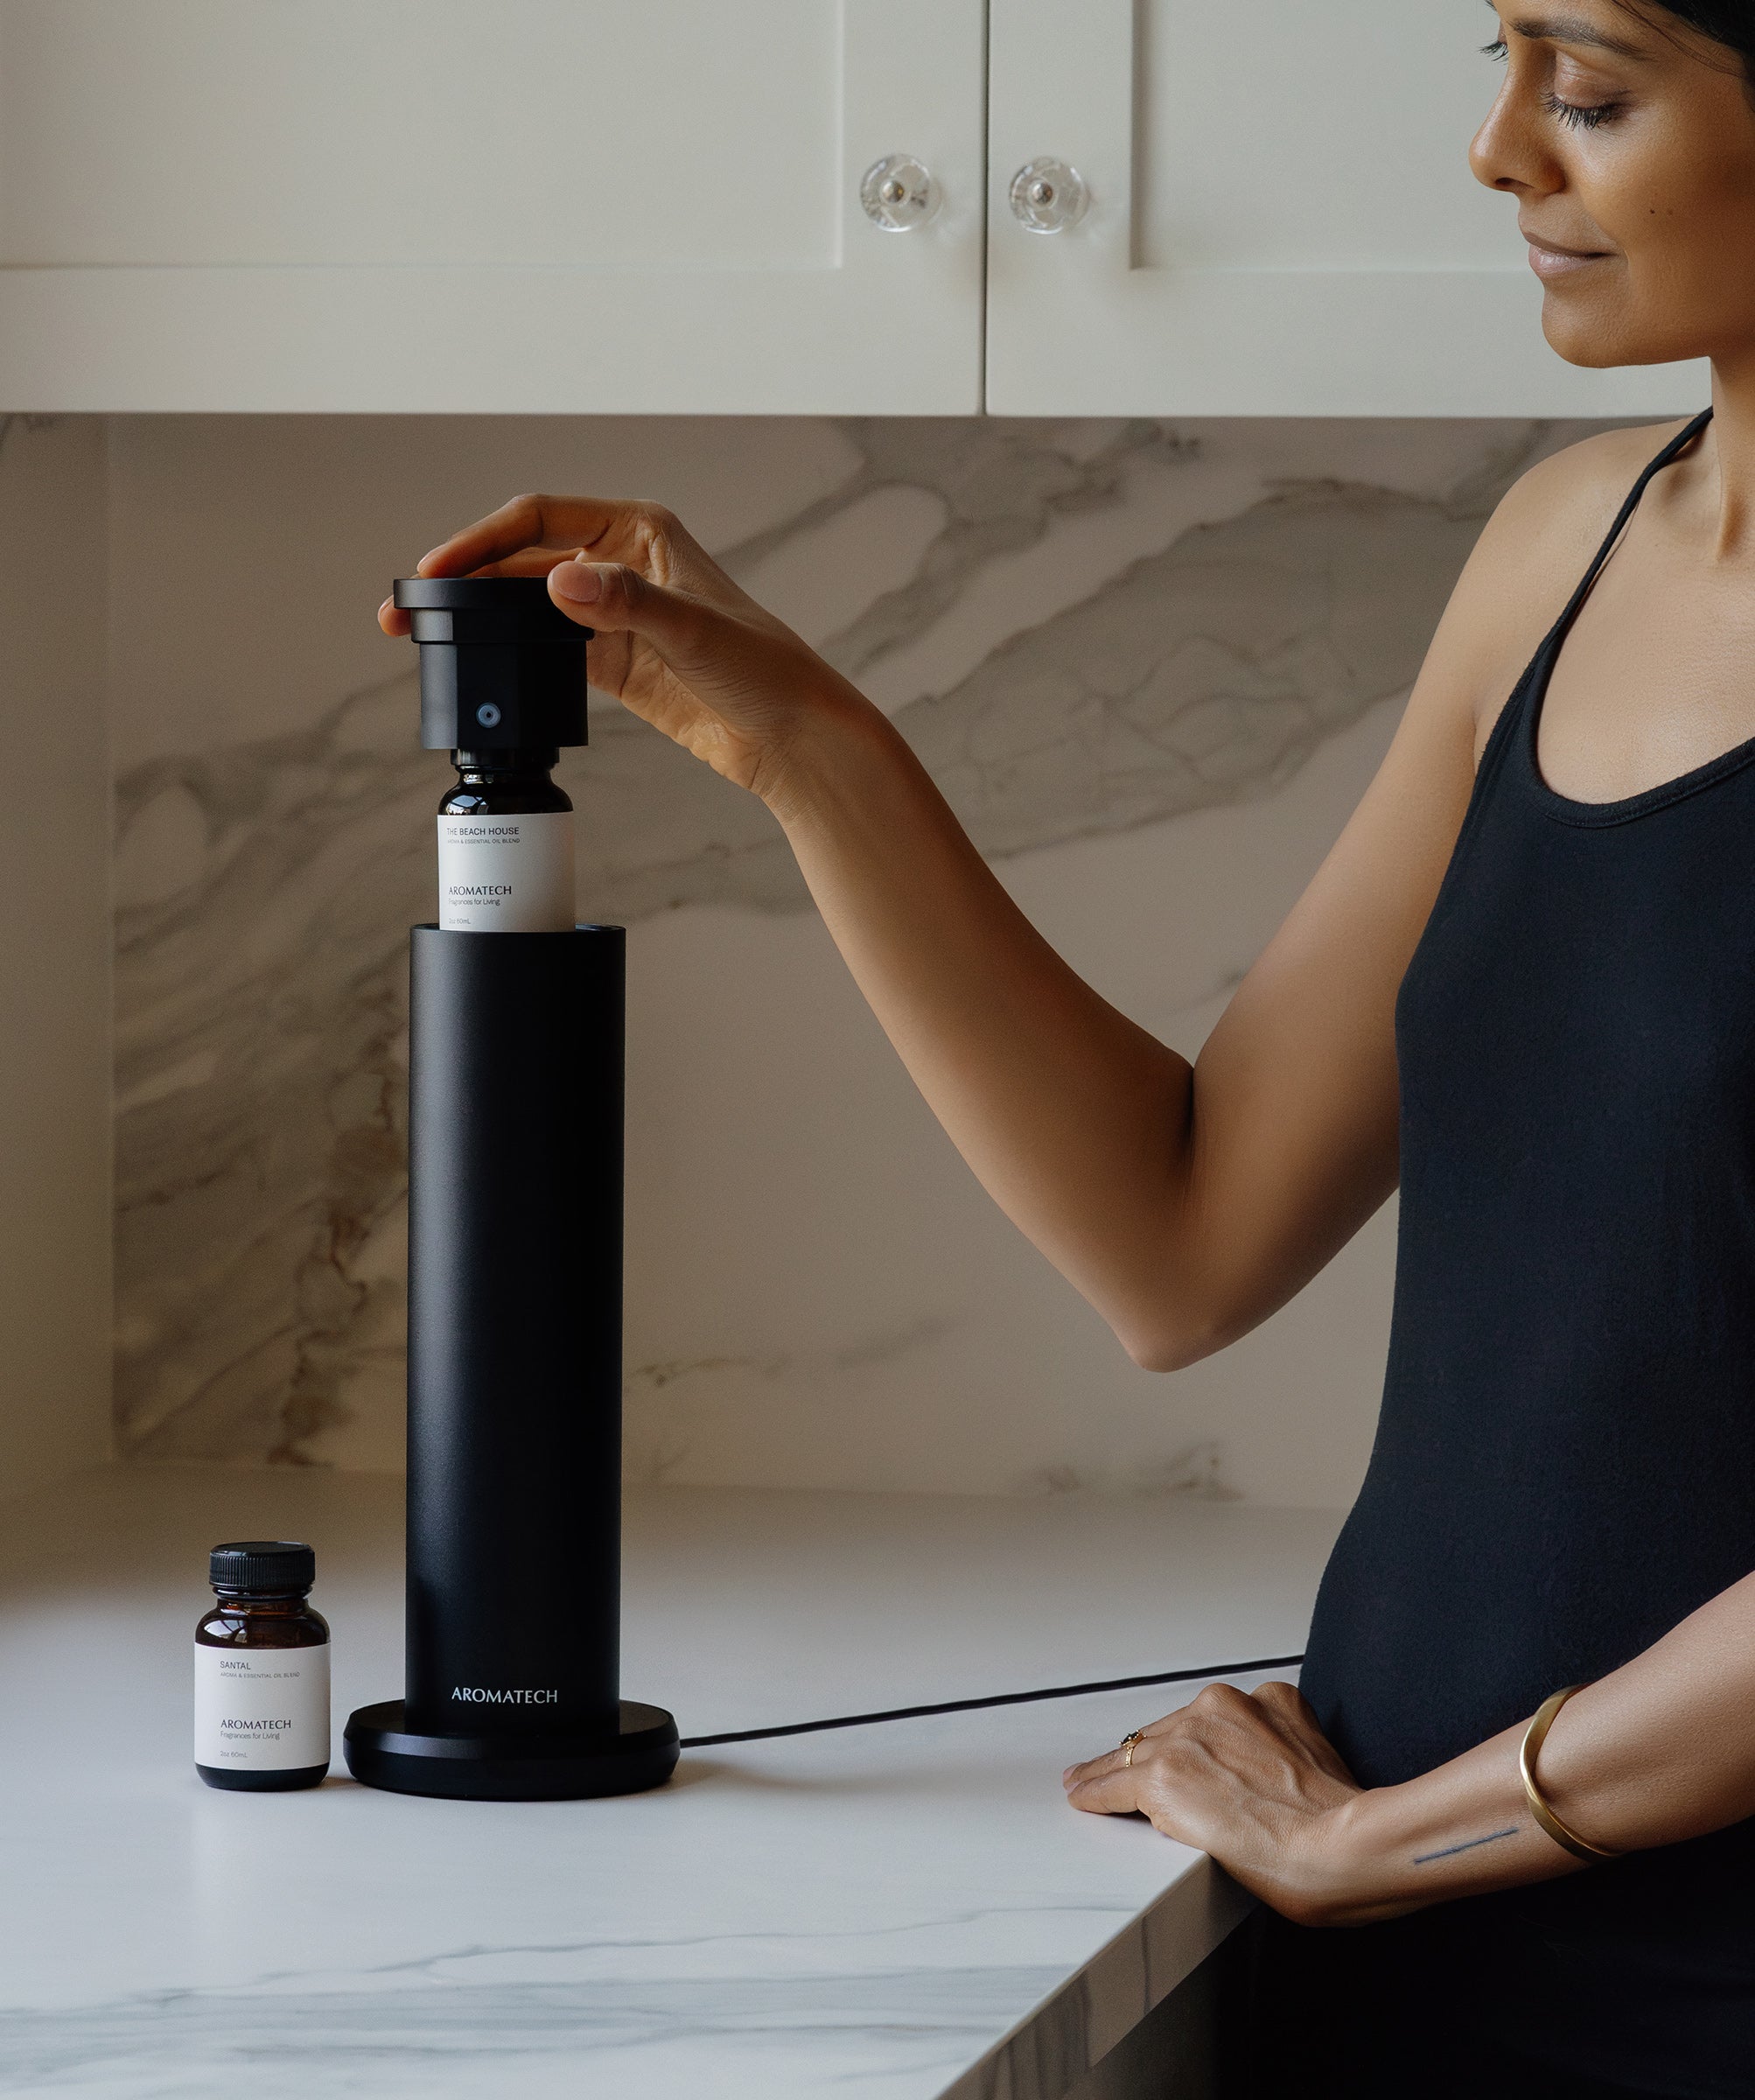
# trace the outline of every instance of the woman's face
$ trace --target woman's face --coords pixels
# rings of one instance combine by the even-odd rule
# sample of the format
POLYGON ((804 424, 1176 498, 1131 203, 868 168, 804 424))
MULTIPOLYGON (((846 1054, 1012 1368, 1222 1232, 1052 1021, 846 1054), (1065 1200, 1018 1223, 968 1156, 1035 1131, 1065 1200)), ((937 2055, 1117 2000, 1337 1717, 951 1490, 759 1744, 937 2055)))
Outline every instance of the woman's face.
POLYGON ((1471 163, 1480 182, 1514 195, 1532 264, 1544 284, 1544 332, 1551 346, 1571 363, 1597 367, 1650 363, 1705 355, 1728 365, 1755 358, 1755 112, 1739 58, 1640 0, 1500 0, 1497 10, 1507 76, 1493 109, 1472 144, 1471 163))

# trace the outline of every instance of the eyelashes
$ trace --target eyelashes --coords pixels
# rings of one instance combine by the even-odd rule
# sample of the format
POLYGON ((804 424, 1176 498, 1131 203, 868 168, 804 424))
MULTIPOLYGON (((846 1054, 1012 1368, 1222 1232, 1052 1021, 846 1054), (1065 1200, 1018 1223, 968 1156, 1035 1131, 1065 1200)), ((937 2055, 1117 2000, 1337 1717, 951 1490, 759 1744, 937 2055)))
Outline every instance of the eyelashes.
POLYGON ((1542 94, 1542 102, 1547 111, 1570 129, 1591 130, 1612 120, 1622 105, 1613 101, 1596 105, 1583 105, 1570 103, 1549 92, 1542 94))
MULTIPOLYGON (((1599 104, 1587 105, 1569 102, 1548 90, 1540 97, 1543 108, 1549 115, 1570 129, 1589 130, 1596 129, 1612 119, 1623 105, 1613 98, 1599 104)), ((1481 47, 1482 54, 1499 61, 1507 60, 1509 47, 1501 37, 1481 47)))

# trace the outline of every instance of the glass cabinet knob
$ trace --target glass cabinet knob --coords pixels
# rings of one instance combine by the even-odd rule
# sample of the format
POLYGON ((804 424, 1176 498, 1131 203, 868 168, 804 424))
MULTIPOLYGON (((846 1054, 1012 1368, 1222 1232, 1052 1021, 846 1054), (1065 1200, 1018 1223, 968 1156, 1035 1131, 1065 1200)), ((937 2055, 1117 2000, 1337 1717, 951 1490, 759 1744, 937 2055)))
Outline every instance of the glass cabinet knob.
POLYGON ((1009 199, 1012 214, 1026 230, 1043 234, 1058 234, 1076 225, 1084 215, 1090 200, 1087 186, 1076 169, 1058 158, 1037 158, 1018 170, 1010 184, 1009 199))
POLYGON ((860 200, 866 214, 880 229, 894 233, 908 233, 926 224, 937 214, 942 199, 939 185, 927 166, 912 156, 898 153, 881 159, 867 170, 860 185, 860 200))

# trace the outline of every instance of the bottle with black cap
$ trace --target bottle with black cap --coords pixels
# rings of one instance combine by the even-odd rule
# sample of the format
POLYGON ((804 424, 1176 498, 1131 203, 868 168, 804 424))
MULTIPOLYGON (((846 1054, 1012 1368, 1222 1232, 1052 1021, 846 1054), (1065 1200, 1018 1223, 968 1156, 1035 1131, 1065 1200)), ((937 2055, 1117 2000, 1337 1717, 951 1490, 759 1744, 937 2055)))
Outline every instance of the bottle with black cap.
POLYGON ((575 924, 572 804, 549 777, 562 748, 587 741, 583 655, 590 636, 552 604, 543 578, 416 578, 397 580, 394 601, 410 613, 412 636, 422 650, 422 743, 450 751, 459 780, 440 802, 438 819, 439 928, 479 934, 568 932, 575 924))
POLYGON ((244 1540, 217 1545, 210 1553, 210 1580, 219 1600, 197 1624, 194 1650, 194 1751, 197 1773, 208 1786, 232 1790, 285 1790, 318 1785, 327 1773, 330 1750, 330 1628, 307 1600, 315 1576, 314 1552, 305 1543, 244 1540))

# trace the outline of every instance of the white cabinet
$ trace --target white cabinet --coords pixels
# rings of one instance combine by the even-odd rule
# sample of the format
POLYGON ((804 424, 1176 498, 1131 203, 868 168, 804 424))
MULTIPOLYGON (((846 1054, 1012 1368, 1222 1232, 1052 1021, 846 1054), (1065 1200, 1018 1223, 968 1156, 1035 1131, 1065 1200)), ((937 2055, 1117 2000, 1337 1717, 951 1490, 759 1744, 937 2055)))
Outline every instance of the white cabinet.
POLYGON ((1705 375, 1691 368, 1583 374, 1547 352, 1510 206, 1472 183, 1465 156, 1496 81, 1478 48, 1492 20, 1474 0, 0 0, 0 409, 408 411, 1140 414, 1647 414, 1703 402, 1705 375), (863 172, 888 156, 909 156, 933 177, 937 211, 906 232, 884 231, 861 206, 863 172), (1028 231, 1012 208, 1013 175, 1047 158, 1083 178, 1088 208, 1057 232, 1028 231))
POLYGON ((0 405, 41 410, 966 412, 981 405, 984 0, 0 0, 0 405), (859 204, 861 172, 889 154, 910 154, 933 172, 944 200, 933 221, 900 236, 876 226, 859 204))
POLYGON ((990 0, 988 409, 1001 414, 1641 415, 1694 410, 1710 398, 1705 368, 1689 365, 1591 373, 1566 366, 1544 346, 1540 292, 1515 229, 1514 205, 1474 181, 1465 157, 1500 78, 1480 52, 1493 18, 1474 0, 990 0), (1045 234, 1018 222, 1008 192, 1016 170, 1048 158, 1083 178, 1089 202, 1077 223, 1045 234))

